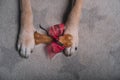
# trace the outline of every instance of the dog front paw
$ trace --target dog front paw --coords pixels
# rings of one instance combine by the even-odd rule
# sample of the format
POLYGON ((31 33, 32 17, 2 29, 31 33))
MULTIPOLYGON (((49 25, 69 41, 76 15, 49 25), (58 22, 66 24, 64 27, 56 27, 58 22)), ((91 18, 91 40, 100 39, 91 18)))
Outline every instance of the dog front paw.
POLYGON ((33 49, 35 45, 34 36, 34 30, 29 31, 25 30, 22 30, 19 35, 18 43, 17 46, 21 56, 27 58, 28 58, 30 54, 31 54, 33 49))
POLYGON ((73 26, 74 27, 69 27, 66 29, 64 34, 68 34, 72 35, 73 39, 72 40, 72 46, 68 48, 66 48, 64 52, 66 56, 70 56, 74 54, 74 52, 75 54, 78 48, 78 44, 79 40, 78 35, 78 28, 73 26))

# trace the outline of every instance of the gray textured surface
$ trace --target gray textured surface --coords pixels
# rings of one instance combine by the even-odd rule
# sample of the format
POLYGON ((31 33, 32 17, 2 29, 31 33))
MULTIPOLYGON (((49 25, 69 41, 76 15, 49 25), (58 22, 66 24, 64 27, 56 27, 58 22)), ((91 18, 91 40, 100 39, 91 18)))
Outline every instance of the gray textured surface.
MULTIPOLYGON (((79 29, 79 35, 80 39, 78 52, 79 53, 74 56, 67 58, 62 54, 59 54, 55 56, 53 60, 49 60, 46 56, 43 47, 45 45, 41 45, 35 48, 33 55, 32 53, 29 59, 27 59, 21 58, 18 53, 15 49, 15 44, 18 31, 18 1, 20 0, 0 0, 0 80, 120 80, 120 0, 82 0, 84 1, 82 13, 82 16, 79 29)), ((51 25, 59 23, 61 23, 63 15, 67 6, 68 0, 31 0, 32 4, 32 7, 34 15, 34 25, 37 27, 40 22, 43 25, 51 25)))

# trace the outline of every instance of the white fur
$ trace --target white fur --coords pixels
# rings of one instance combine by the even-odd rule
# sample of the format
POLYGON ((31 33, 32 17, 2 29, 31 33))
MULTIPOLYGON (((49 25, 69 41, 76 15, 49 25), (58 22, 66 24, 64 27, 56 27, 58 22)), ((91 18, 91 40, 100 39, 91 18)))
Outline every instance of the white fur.
POLYGON ((79 39, 78 34, 78 27, 68 27, 68 29, 66 29, 65 34, 71 34, 73 38, 72 43, 73 43, 71 47, 65 49, 65 53, 67 56, 72 55, 75 53, 76 53, 77 50, 75 49, 78 48, 79 39))
POLYGON ((30 57, 28 56, 32 53, 31 52, 33 49, 35 45, 34 36, 34 30, 29 32, 28 32, 24 30, 23 29, 20 33, 19 37, 18 46, 18 50, 20 51, 20 55, 23 57, 27 57, 25 58, 30 57))

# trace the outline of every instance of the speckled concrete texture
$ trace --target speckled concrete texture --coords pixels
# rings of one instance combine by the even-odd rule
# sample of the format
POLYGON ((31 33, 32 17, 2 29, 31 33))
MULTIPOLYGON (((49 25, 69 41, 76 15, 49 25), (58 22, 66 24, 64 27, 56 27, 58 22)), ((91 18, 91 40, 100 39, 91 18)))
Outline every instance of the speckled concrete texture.
MULTIPOLYGON (((80 37, 78 53, 75 55, 71 57, 66 57, 61 53, 57 55, 51 60, 46 57, 46 54, 44 50, 45 45, 40 45, 35 47, 35 48, 32 55, 27 59, 20 57, 18 52, 17 52, 15 47, 16 45, 17 36, 19 27, 19 0, 0 0, 0 80, 120 80, 120 26, 120 0, 83 0, 83 4, 81 20, 79 28, 79 39, 80 37)), ((62 22, 64 14, 68 5, 69 0, 31 0, 33 13, 34 15, 34 22, 35 28, 39 30, 38 25, 41 24, 47 28, 49 26, 60 23, 62 22)))

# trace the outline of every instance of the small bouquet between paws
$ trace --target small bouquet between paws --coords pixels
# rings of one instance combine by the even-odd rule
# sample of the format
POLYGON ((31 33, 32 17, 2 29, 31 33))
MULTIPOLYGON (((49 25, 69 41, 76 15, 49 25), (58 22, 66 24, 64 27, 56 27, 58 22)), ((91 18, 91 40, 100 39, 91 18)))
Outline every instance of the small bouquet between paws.
POLYGON ((47 50, 48 55, 50 58, 54 57, 57 53, 62 52, 64 49, 69 47, 72 46, 72 36, 69 34, 64 34, 64 30, 65 30, 64 24, 56 24, 58 25, 51 26, 48 31, 42 27, 40 25, 40 29, 41 28, 47 32, 47 34, 41 34, 36 31, 34 34, 35 42, 36 45, 43 43, 47 44, 46 50, 47 50))

